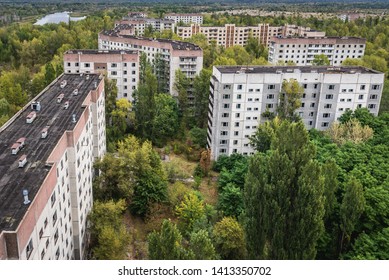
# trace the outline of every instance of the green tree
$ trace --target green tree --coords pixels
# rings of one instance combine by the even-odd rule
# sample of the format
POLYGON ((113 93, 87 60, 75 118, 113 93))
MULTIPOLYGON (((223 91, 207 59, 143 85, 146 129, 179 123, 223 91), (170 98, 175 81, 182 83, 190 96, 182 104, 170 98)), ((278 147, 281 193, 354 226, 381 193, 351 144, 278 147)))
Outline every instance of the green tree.
POLYGON ((261 152, 265 152, 270 149, 271 143, 275 135, 275 132, 278 128, 281 122, 281 120, 277 117, 270 121, 267 121, 264 123, 258 126, 258 128, 255 133, 251 136, 250 137, 250 142, 254 147, 255 150, 261 152))
POLYGON ((365 201, 362 184, 358 180, 353 177, 351 177, 346 184, 345 189, 345 193, 340 208, 341 224, 340 226, 342 231, 341 248, 340 246, 341 253, 344 246, 348 244, 356 225, 365 208, 365 201))
POLYGON ((105 260, 118 260, 126 258, 127 247, 130 241, 130 236, 126 229, 126 228, 122 221, 122 214, 126 208, 124 200, 120 200, 116 202, 112 201, 105 202, 95 201, 92 211, 89 217, 91 224, 91 229, 93 244, 93 255, 96 259, 105 260))
POLYGON ((183 229, 187 232, 191 232, 195 223, 203 216, 205 212, 204 207, 204 203, 198 196, 193 193, 188 193, 190 194, 186 194, 183 200, 176 208, 176 213, 180 220, 183 229))
POLYGON ((245 246, 244 230, 238 222, 234 218, 230 217, 224 217, 221 221, 215 224, 213 231, 214 239, 216 248, 222 259, 227 260, 240 259, 244 259, 246 255, 245 246))
POLYGON ((52 64, 51 63, 47 63, 45 66, 45 82, 47 86, 49 84, 55 79, 56 75, 55 70, 52 64))
POLYGON ((215 248, 212 243, 212 241, 207 231, 205 230, 200 230, 196 232, 192 232, 190 236, 190 249, 193 253, 194 257, 194 259, 199 260, 216 260, 217 256, 215 248))
POLYGON ((281 119, 285 119, 295 121, 299 119, 299 115, 296 115, 296 110, 301 107, 301 100, 304 90, 302 86, 294 79, 290 79, 289 81, 283 80, 282 87, 279 100, 279 105, 277 109, 278 115, 281 119))
POLYGON ((152 123, 153 123, 155 116, 156 108, 155 97, 157 93, 158 84, 157 83, 157 79, 152 72, 150 68, 147 68, 145 73, 144 82, 139 84, 138 88, 134 92, 134 104, 136 124, 137 131, 140 137, 147 139, 152 139, 153 127, 152 123))
POLYGON ((314 160, 315 150, 308 138, 308 134, 302 122, 292 123, 284 121, 276 132, 271 145, 271 153, 265 154, 259 152, 250 162, 245 187, 246 231, 249 253, 252 258, 285 259, 315 259, 317 242, 323 230, 324 202, 323 189, 323 179, 321 175, 320 165, 314 160))
POLYGON ((155 115, 152 124, 152 140, 156 145, 161 146, 165 144, 167 140, 172 138, 176 135, 178 127, 178 109, 177 104, 173 97, 169 94, 159 94, 155 96, 155 115))
POLYGON ((212 74, 211 70, 202 69, 199 75, 196 76, 193 83, 194 93, 194 116, 196 121, 196 125, 201 128, 206 128, 207 126, 208 113, 209 93, 210 78, 212 74))
POLYGON ((241 189, 233 184, 234 183, 228 183, 222 190, 220 194, 219 193, 218 203, 218 207, 222 212, 224 216, 229 216, 233 217, 238 218, 243 211, 243 195, 241 189))
POLYGON ((319 66, 331 65, 330 64, 330 62, 328 58, 325 54, 321 54, 319 55, 315 55, 313 60, 312 61, 312 65, 319 66))
POLYGON ((188 259, 189 254, 187 250, 182 246, 182 236, 175 224, 168 220, 164 220, 161 228, 160 232, 153 232, 148 235, 148 244, 149 258, 153 260, 183 260, 188 259))
POLYGON ((188 95, 188 90, 190 86, 190 81, 186 76, 181 70, 176 70, 175 77, 174 86, 173 86, 175 91, 177 92, 178 98, 179 115, 181 124, 181 129, 183 130, 188 127, 189 122, 189 118, 191 114, 190 111, 188 95))

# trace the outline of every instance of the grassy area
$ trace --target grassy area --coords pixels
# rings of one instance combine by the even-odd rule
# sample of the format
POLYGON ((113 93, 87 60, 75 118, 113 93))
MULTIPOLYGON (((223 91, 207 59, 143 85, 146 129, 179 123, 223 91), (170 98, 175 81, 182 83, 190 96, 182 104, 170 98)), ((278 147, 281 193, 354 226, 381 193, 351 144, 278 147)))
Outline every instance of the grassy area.
MULTIPOLYGON (((147 243, 147 235, 154 230, 159 230, 163 220, 168 219, 176 221, 174 206, 171 202, 163 204, 154 204, 151 208, 150 214, 145 219, 135 216, 128 212, 124 215, 124 220, 132 236, 132 238, 127 258, 135 260, 147 259, 148 250, 147 243)), ((169 183, 169 190, 173 192, 177 191, 178 192, 199 191, 204 199, 204 202, 215 206, 217 202, 217 179, 218 173, 211 172, 210 176, 202 179, 200 186, 196 188, 195 183, 192 176, 198 163, 194 162, 188 161, 184 155, 176 155, 171 153, 168 160, 163 161, 164 165, 174 166, 174 172, 181 175, 184 179, 175 179, 175 181, 169 183), (181 188, 175 188, 177 187, 176 183, 181 184, 181 188)))

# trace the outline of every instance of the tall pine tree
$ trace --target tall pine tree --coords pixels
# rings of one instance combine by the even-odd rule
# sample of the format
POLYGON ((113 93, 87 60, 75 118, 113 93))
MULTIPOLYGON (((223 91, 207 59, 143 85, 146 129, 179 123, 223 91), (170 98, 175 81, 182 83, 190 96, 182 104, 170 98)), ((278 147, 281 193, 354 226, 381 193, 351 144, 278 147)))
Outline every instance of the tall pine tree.
POLYGON ((245 186, 246 232, 249 255, 253 258, 284 259, 315 259, 317 242, 323 230, 324 200, 323 180, 319 163, 314 160, 315 150, 308 138, 308 134, 302 122, 294 123, 284 121, 276 131, 275 136, 272 140, 270 151, 266 154, 262 153, 257 154, 250 162, 245 186))

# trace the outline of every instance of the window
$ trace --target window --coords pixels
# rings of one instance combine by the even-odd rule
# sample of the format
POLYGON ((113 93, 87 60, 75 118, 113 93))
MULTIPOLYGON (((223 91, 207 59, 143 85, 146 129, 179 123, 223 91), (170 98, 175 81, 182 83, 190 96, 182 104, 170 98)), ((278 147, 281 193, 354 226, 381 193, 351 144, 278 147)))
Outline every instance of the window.
POLYGON ((359 95, 358 98, 359 100, 363 100, 363 95, 359 95))
POLYGON ((376 104, 368 104, 368 108, 371 109, 375 109, 376 108, 376 104))
POLYGON ((227 136, 228 135, 228 131, 221 131, 221 135, 223 136, 227 136))
POLYGON ((238 144, 238 140, 233 140, 233 145, 237 145, 238 144))
POLYGON ((53 226, 54 226, 57 220, 57 213, 56 211, 53 215, 53 224, 52 222, 53 226))
POLYGON ((239 127, 239 122, 235 122, 234 126, 237 127, 239 127))
POLYGON ((231 85, 225 85, 224 84, 223 89, 231 89, 231 85))
POLYGON ((51 201, 51 206, 52 208, 56 200, 55 192, 54 192, 51 197, 50 199, 51 201))
POLYGON ((54 235, 54 244, 56 244, 59 237, 58 229, 57 229, 54 235))
POLYGON ((372 85, 372 90, 377 90, 381 87, 379 85, 372 85))
POLYGON ((56 260, 58 260, 60 255, 60 251, 59 248, 58 248, 55 255, 56 260))
POLYGON ((34 248, 33 245, 32 239, 31 239, 28 244, 26 248, 26 258, 29 259, 32 252, 34 248))
POLYGON ((116 76, 117 75, 117 71, 111 71, 111 75, 116 76))
POLYGON ((84 63, 84 67, 89 68, 90 67, 90 63, 84 63))
POLYGON ((116 63, 112 63, 111 66, 112 68, 116 68, 117 66, 117 64, 116 63))
POLYGON ((228 94, 223 94, 223 99, 230 99, 230 95, 228 94))
POLYGON ((301 107, 304 108, 305 107, 305 103, 301 103, 301 107))
POLYGON ((241 108, 241 104, 236 104, 236 109, 240 109, 241 108))
POLYGON ((225 118, 229 117, 229 113, 224 113, 223 112, 222 117, 225 118))
POLYGON ((378 95, 376 94, 372 94, 371 96, 370 94, 370 99, 378 99, 378 95))
POLYGON ((136 63, 132 63, 132 67, 136 67, 136 63))
POLYGON ((242 95, 240 94, 238 94, 237 97, 237 99, 241 99, 242 95))
POLYGON ((266 108, 269 109, 273 108, 274 106, 274 104, 266 104, 266 108))
POLYGON ((71 63, 69 62, 68 61, 67 66, 71 66, 71 63))
POLYGON ((330 90, 334 90, 335 89, 335 85, 329 85, 328 89, 330 90))
POLYGON ((360 88, 360 90, 365 90, 366 86, 367 85, 361 85, 360 88))
POLYGON ((222 122, 222 126, 224 127, 228 127, 228 122, 222 122))
POLYGON ((237 85, 237 90, 242 90, 243 89, 243 85, 237 85))
POLYGON ((220 144, 222 145, 226 145, 227 144, 227 140, 220 140, 220 144))
POLYGON ((234 136, 238 136, 239 135, 239 131, 234 131, 234 136))
POLYGON ((333 94, 326 94, 326 99, 333 99, 333 94))
POLYGON ((317 89, 318 88, 318 84, 314 84, 314 89, 317 89))
POLYGON ((275 85, 273 84, 269 85, 268 84, 268 89, 275 89, 275 85))
POLYGON ((313 93, 312 96, 312 98, 316 98, 317 94, 316 96, 316 93, 313 93))
POLYGON ((230 106, 230 104, 223 104, 223 108, 228 109, 230 106))
POLYGON ((332 108, 332 104, 325 104, 324 107, 326 109, 331 109, 332 108))
POLYGON ((323 113, 323 118, 329 118, 330 117, 330 113, 323 113))
POLYGON ((328 127, 329 126, 329 122, 322 122, 321 127, 328 127))
POLYGON ((267 97, 267 99, 274 99, 274 94, 268 94, 267 97))
POLYGON ((310 106, 312 108, 316 107, 315 106, 315 103, 311 103, 310 106))
POLYGON ((253 89, 250 89, 247 91, 252 92, 253 92, 253 89))
POLYGON ((235 116, 237 118, 241 117, 240 116, 240 113, 236 113, 235 116))
POLYGON ((41 228, 39 232, 39 239, 41 239, 43 235, 43 228, 41 228))
POLYGON ((307 89, 307 84, 303 84, 303 88, 306 89, 307 89))
POLYGON ((41 254, 41 259, 43 259, 45 255, 45 249, 42 249, 41 254))
POLYGON ((44 228, 46 228, 48 223, 47 217, 44 222, 44 228))

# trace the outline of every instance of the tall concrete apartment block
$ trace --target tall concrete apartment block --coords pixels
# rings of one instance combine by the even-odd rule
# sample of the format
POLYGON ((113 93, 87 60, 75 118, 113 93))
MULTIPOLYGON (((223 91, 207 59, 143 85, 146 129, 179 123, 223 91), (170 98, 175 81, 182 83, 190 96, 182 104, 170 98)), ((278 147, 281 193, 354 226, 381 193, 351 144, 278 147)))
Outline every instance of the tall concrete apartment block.
POLYGON ((95 74, 85 75, 63 74, 0 128, 0 260, 8 259, 31 260, 49 260, 84 259, 89 237, 86 219, 93 206, 92 181, 94 174, 93 164, 96 159, 102 157, 106 150, 104 80, 95 74))
POLYGON ((181 26, 177 28, 177 35, 186 40, 196 34, 204 34, 207 38, 209 43, 215 41, 217 45, 228 47, 236 45, 245 46, 250 35, 254 38, 258 39, 259 43, 267 46, 272 38, 278 36, 293 36, 316 37, 321 37, 325 36, 325 33, 320 31, 312 30, 308 27, 303 27, 294 25, 276 26, 269 26, 269 24, 259 24, 256 26, 249 26, 239 27, 234 24, 226 24, 220 27, 216 26, 208 27, 210 26, 202 26, 199 24, 193 24, 188 27, 181 26))
POLYGON ((323 54, 327 56, 332 66, 340 66, 345 59, 350 58, 360 59, 364 54, 366 43, 366 39, 354 37, 315 37, 303 38, 281 37, 274 37, 270 42, 268 60, 271 64, 276 64, 281 61, 285 62, 289 61, 294 63, 299 66, 312 65, 312 62, 316 55, 320 55, 323 54))
POLYGON ((67 50, 64 55, 64 73, 99 73, 106 74, 108 78, 115 80, 118 90, 118 98, 125 98, 133 102, 133 93, 139 81, 139 55, 138 51, 134 51, 128 50, 124 51, 114 50, 106 50, 102 51, 96 50, 67 50))
POLYGON ((200 14, 184 14, 168 13, 170 14, 166 14, 164 18, 168 20, 172 20, 176 23, 181 23, 181 22, 185 24, 193 23, 198 24, 202 24, 203 22, 203 16, 200 14))
POLYGON ((175 79, 175 74, 176 70, 181 70, 189 79, 193 80, 196 75, 200 73, 203 65, 203 52, 201 48, 196 45, 191 43, 165 39, 153 39, 128 35, 123 35, 117 30, 106 31, 100 32, 98 38, 98 44, 99 50, 122 50, 137 51, 145 53, 148 59, 152 63, 154 63, 156 58, 158 57, 162 59, 166 65, 167 71, 167 89, 171 94, 176 95, 176 93, 173 87, 175 79))
POLYGON ((325 130, 348 109, 367 108, 374 116, 378 114, 384 79, 384 74, 373 70, 360 67, 333 67, 295 66, 291 67, 269 66, 242 67, 238 66, 215 66, 213 70, 210 87, 208 127, 208 146, 212 152, 212 158, 217 159, 221 154, 229 155, 233 153, 240 153, 244 155, 249 155, 253 153, 253 149, 250 145, 249 138, 256 130, 258 125, 267 120, 261 114, 267 111, 275 112, 279 102, 279 97, 283 81, 293 79, 297 80, 304 89, 301 106, 297 111, 307 129, 325 130))

